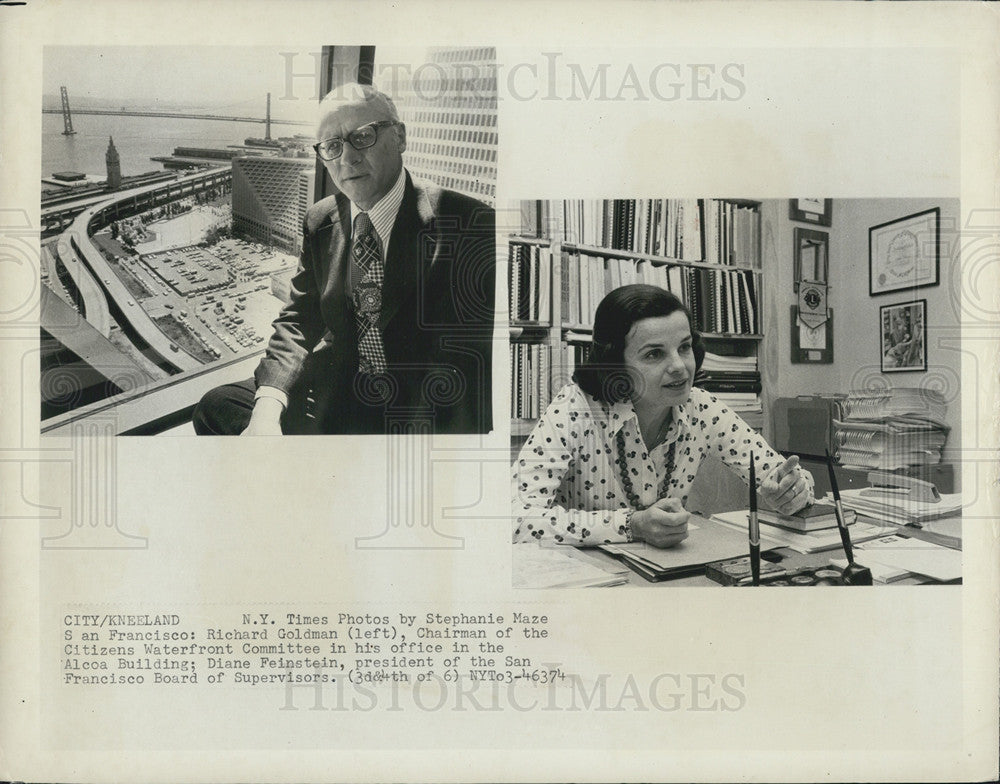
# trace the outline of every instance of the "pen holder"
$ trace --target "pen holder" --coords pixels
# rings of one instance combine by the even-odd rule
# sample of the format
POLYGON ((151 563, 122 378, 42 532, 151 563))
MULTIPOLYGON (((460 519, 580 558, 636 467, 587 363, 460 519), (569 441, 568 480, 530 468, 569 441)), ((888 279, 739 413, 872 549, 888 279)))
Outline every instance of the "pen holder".
POLYGON ((873 585, 873 579, 872 574, 869 568, 854 564, 849 564, 843 571, 843 585, 865 585, 869 586, 873 585))
MULTIPOLYGON (((855 564, 843 569, 834 565, 786 567, 782 565, 780 555, 777 560, 762 556, 761 565, 760 586, 818 586, 873 585, 872 574, 868 568, 855 564)), ((752 586, 749 560, 747 556, 708 563, 706 567, 706 576, 715 582, 728 586, 748 587, 752 586)), ((767 555, 775 553, 771 551, 767 555)))

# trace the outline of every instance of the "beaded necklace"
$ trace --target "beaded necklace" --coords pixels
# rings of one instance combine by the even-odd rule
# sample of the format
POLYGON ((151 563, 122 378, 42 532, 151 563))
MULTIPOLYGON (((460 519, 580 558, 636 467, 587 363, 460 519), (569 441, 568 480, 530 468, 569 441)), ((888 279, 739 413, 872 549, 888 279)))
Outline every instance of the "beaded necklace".
MULTIPOLYGON (((645 509, 634 489, 632 478, 627 466, 624 428, 618 430, 616 438, 617 456, 616 463, 619 468, 621 483, 627 498, 632 509, 637 510, 645 509)), ((666 469, 657 494, 657 499, 666 497, 667 487, 675 468, 675 454, 676 440, 669 445, 666 456, 666 469)))

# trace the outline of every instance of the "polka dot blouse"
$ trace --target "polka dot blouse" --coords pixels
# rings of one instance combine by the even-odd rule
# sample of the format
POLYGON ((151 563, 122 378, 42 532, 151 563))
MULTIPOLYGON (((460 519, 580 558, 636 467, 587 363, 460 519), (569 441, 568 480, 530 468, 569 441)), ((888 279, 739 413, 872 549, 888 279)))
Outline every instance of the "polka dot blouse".
POLYGON ((625 523, 630 504, 622 484, 616 435, 622 430, 625 446, 625 466, 642 509, 654 503, 666 477, 669 448, 674 444, 674 470, 666 482, 666 496, 679 498, 685 506, 700 464, 707 455, 715 456, 748 482, 750 450, 755 453, 758 482, 784 460, 737 415, 704 390, 693 388, 687 402, 673 408, 673 417, 664 441, 648 453, 641 436, 637 416, 630 402, 603 404, 573 383, 562 388, 533 429, 513 466, 513 515, 515 519, 514 541, 549 540, 585 545, 627 541, 625 523))

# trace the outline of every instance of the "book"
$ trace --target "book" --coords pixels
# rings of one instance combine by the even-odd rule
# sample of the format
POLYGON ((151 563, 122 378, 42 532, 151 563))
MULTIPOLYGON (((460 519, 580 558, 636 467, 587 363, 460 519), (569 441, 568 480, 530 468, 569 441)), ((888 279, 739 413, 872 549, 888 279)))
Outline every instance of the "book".
POLYGON ((529 249, 526 273, 527 282, 525 287, 527 295, 520 309, 523 319, 529 321, 537 320, 536 312, 538 299, 538 292, 540 279, 539 270, 538 248, 535 246, 529 249))
POLYGON ((521 233, 526 236, 535 237, 540 235, 539 215, 540 205, 537 201, 522 200, 520 204, 521 228, 521 233))
POLYGON ((750 372, 726 371, 705 371, 704 365, 695 380, 695 385, 712 393, 742 392, 747 393, 760 393, 762 389, 761 378, 759 373, 755 371, 750 372))
POLYGON ((517 321, 519 314, 518 312, 520 304, 520 278, 521 256, 524 246, 516 243, 511 243, 508 248, 509 275, 510 283, 508 295, 508 310, 510 321, 517 321))
POLYGON ((560 312, 564 320, 568 320, 571 316, 571 301, 574 295, 575 291, 571 286, 571 278, 570 269, 571 261, 567 253, 560 253, 560 312))
MULTIPOLYGON (((787 515, 764 509, 758 510, 758 519, 762 523, 800 532, 806 532, 837 527, 836 509, 832 504, 817 503, 806 507, 791 515, 787 515)), ((850 525, 854 523, 857 515, 851 510, 845 510, 845 524, 850 525)))
POLYGON ((753 273, 749 272, 741 273, 739 280, 744 294, 740 301, 747 307, 747 334, 756 334, 758 331, 758 325, 755 282, 753 273))
POLYGON ((672 265, 669 269, 665 270, 667 278, 667 283, 665 287, 675 295, 684 300, 684 280, 681 268, 672 265))

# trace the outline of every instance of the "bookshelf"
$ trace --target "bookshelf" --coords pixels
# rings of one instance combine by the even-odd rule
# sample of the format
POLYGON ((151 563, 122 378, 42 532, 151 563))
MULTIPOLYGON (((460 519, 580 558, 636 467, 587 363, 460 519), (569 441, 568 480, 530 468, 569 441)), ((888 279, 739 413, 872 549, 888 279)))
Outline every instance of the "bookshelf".
POLYGON ((508 237, 512 449, 517 450, 552 397, 572 376, 576 365, 586 357, 591 339, 593 314, 602 297, 615 288, 633 283, 649 283, 673 291, 692 312, 693 326, 703 334, 709 355, 695 383, 719 395, 755 429, 762 429, 761 386, 757 358, 760 353, 762 309, 760 202, 740 199, 613 199, 521 202, 521 233, 508 237))

